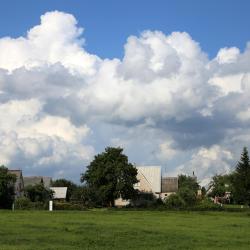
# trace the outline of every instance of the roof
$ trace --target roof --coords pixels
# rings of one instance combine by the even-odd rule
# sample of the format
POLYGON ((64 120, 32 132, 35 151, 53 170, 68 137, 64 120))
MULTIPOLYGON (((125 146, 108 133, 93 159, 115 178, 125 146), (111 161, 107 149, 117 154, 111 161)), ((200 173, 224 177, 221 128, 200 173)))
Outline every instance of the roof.
POLYGON ((56 199, 66 199, 67 191, 67 187, 50 187, 50 189, 54 192, 53 194, 53 198, 56 199))
POLYGON ((161 167, 159 166, 138 166, 140 167, 136 167, 138 171, 139 172, 140 172, 151 186, 152 187, 152 191, 156 193, 160 193, 161 191, 161 167))
POLYGON ((9 168, 8 172, 12 174, 16 175, 17 178, 21 178, 22 174, 22 170, 10 170, 9 168))
POLYGON ((164 193, 173 192, 177 192, 178 190, 178 177, 163 177, 162 179, 161 192, 164 193))
POLYGON ((49 187, 51 186, 52 178, 47 176, 25 176, 24 178, 23 176, 24 182, 24 186, 26 187, 30 185, 34 185, 42 183, 41 182, 42 179, 45 187, 49 187))

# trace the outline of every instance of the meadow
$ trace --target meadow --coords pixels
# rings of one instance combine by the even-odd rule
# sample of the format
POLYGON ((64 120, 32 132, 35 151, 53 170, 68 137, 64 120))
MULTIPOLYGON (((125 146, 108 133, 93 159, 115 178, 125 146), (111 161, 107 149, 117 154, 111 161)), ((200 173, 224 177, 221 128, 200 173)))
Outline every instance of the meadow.
POLYGON ((18 249, 23 250, 56 249, 60 250, 94 249, 190 249, 250 249, 250 212, 209 212, 153 211, 134 211, 112 210, 68 211, 2 211, 0 213, 0 250, 10 250, 18 249))

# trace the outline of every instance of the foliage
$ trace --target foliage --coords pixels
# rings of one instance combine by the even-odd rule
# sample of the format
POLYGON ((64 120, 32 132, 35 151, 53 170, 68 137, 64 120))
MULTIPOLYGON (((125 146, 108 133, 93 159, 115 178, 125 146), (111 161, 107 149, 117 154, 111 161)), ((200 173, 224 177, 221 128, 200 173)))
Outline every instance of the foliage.
POLYGON ((176 209, 183 208, 186 206, 185 202, 181 197, 179 194, 172 194, 168 196, 165 200, 165 205, 167 208, 171 208, 172 210, 172 208, 176 209))
POLYGON ((14 190, 16 180, 16 176, 9 173, 7 168, 3 166, 0 166, 0 208, 11 208, 12 204, 14 200, 15 192, 15 188, 14 190))
POLYGON ((232 178, 233 188, 233 194, 234 200, 241 204, 246 204, 250 205, 250 165, 248 152, 246 147, 244 147, 241 156, 241 158, 236 167, 236 169, 234 173, 232 178))
POLYGON ((197 178, 195 177, 183 175, 179 175, 178 178, 178 189, 187 188, 194 191, 196 194, 199 188, 199 184, 197 182, 197 178))
MULTIPOLYGON (((102 206, 114 206, 114 200, 120 197, 124 199, 129 199, 133 198, 136 193, 133 186, 137 181, 137 170, 132 164, 128 162, 127 156, 122 153, 123 149, 119 148, 107 147, 103 153, 96 155, 94 159, 87 168, 87 171, 82 175, 81 180, 86 186, 86 187, 90 189, 91 197, 98 199, 102 206)), ((94 202, 96 200, 91 200, 94 202)))
MULTIPOLYGON (((178 178, 178 188, 177 195, 180 199, 178 200, 181 200, 180 204, 182 204, 183 207, 191 206, 195 205, 195 204, 197 200, 197 193, 199 188, 199 184, 197 183, 197 179, 198 178, 184 175, 179 175, 178 178), (181 203, 183 203, 184 201, 184 204, 181 203)), ((175 197, 176 201, 178 201, 177 197, 175 197)))
POLYGON ((86 210, 86 208, 81 204, 69 202, 53 202, 53 210, 86 210))
POLYGON ((138 193, 132 200, 131 198, 130 205, 133 207, 144 208, 148 208, 157 206, 162 204, 161 199, 157 199, 154 195, 153 193, 149 192, 138 192, 138 193))
POLYGON ((30 185, 25 188, 25 193, 26 197, 30 199, 31 202, 46 202, 50 199, 52 199, 53 195, 53 191, 45 187, 44 186, 41 182, 40 184, 30 185))
POLYGON ((67 187, 67 192, 66 201, 70 201, 71 198, 75 191, 77 190, 78 186, 76 184, 69 180, 65 179, 58 179, 52 182, 52 184, 53 187, 67 187))
POLYGON ((211 210, 221 210, 223 209, 220 205, 216 204, 213 202, 212 202, 210 198, 206 198, 202 200, 199 203, 198 202, 194 208, 197 210, 202 210, 206 211, 211 210))
POLYGON ((216 196, 223 197, 225 194, 225 192, 231 192, 232 190, 232 175, 215 175, 212 179, 212 180, 209 185, 209 187, 211 190, 211 192, 209 194, 210 197, 214 197, 216 196))
POLYGON ((48 209, 48 205, 47 203, 39 202, 32 202, 26 197, 20 197, 15 200, 15 209, 20 210, 43 210, 48 209))
POLYGON ((179 189, 177 193, 180 197, 184 201, 186 206, 191 206, 195 205, 195 204, 197 200, 197 196, 194 190, 190 189, 187 185, 186 187, 183 187, 179 189))

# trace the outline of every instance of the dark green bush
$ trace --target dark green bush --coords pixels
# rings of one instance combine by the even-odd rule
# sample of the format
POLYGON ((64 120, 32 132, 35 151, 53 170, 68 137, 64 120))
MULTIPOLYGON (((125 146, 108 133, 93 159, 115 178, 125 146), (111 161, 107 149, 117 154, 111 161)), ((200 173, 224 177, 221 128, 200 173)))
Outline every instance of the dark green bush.
POLYGON ((56 210, 86 210, 86 209, 83 205, 78 203, 62 202, 53 202, 53 209, 56 210))
POLYGON ((196 194, 193 190, 186 187, 184 187, 178 190, 178 195, 182 198, 186 205, 187 206, 192 206, 196 204, 197 200, 196 194))
POLYGON ((48 209, 48 205, 47 203, 39 202, 31 202, 28 198, 24 197, 21 197, 15 200, 15 209, 22 210, 43 210, 48 209))
POLYGON ((156 198, 153 193, 147 192, 139 192, 136 196, 136 197, 131 200, 130 205, 131 207, 142 208, 148 208, 158 206, 160 202, 159 199, 156 198))
POLYGON ((172 209, 176 209, 185 208, 186 206, 185 201, 179 196, 181 195, 176 194, 172 194, 165 199, 165 204, 166 208, 172 209))

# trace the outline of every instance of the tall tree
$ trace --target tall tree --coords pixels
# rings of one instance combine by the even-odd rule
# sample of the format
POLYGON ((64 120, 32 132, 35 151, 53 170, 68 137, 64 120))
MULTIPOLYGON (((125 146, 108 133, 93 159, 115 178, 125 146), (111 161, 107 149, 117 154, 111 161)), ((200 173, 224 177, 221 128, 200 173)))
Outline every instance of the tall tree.
POLYGON ((81 182, 85 183, 88 188, 95 194, 91 197, 98 197, 98 200, 100 200, 103 206, 114 206, 114 201, 119 197, 124 199, 128 199, 133 198, 136 192, 133 186, 137 181, 137 170, 132 164, 128 162, 128 157, 122 153, 123 149, 121 148, 107 147, 103 153, 96 155, 94 159, 87 168, 87 170, 81 177, 81 182))
POLYGON ((14 187, 15 187, 16 176, 12 174, 9 173, 7 168, 3 166, 0 166, 0 208, 10 208, 14 200, 15 195, 15 191, 14 187))
POLYGON ((246 204, 250 205, 250 165, 248 151, 246 147, 244 147, 241 156, 241 158, 237 165, 232 179, 233 187, 233 199, 239 203, 246 204))
POLYGON ((198 189, 199 189, 199 185, 197 181, 197 178, 194 176, 179 175, 178 178, 178 189, 186 188, 191 190, 196 193, 197 193, 198 189))

